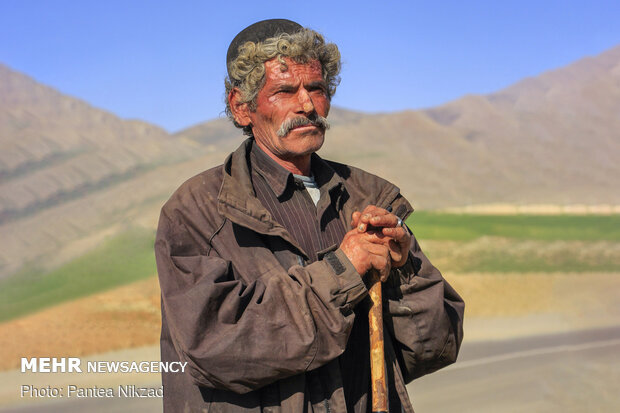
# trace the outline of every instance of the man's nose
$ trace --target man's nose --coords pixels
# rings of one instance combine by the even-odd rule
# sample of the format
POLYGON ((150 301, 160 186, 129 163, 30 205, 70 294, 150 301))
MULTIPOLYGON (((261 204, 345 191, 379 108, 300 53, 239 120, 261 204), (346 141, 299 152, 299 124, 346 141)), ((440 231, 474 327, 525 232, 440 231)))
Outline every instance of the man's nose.
POLYGON ((311 97, 307 90, 301 87, 298 95, 300 106, 300 107, 304 113, 309 114, 315 111, 315 107, 314 105, 311 97))

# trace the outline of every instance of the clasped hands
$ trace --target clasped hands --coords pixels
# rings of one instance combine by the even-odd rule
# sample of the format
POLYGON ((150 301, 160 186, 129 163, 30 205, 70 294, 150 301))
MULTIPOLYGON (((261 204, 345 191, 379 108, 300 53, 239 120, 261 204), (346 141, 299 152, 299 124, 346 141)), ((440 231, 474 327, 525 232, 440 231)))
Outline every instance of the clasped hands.
POLYGON ((341 250, 345 253, 358 272, 362 276, 372 269, 378 270, 381 282, 387 281, 391 268, 398 268, 406 263, 411 240, 411 235, 405 228, 399 225, 400 220, 397 216, 386 210, 369 204, 362 212, 354 212, 352 216, 351 229, 345 236, 340 246, 341 250))

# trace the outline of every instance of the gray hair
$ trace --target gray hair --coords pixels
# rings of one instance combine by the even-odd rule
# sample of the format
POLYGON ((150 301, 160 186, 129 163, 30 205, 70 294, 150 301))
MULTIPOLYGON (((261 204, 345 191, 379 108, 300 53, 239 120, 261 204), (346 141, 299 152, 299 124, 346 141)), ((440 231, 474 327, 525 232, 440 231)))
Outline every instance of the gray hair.
POLYGON ((229 76, 225 79, 226 101, 226 114, 236 127, 243 129, 244 134, 252 136, 252 131, 250 126, 243 127, 236 122, 232 114, 228 98, 230 91, 234 88, 238 88, 241 93, 241 103, 249 103, 249 107, 252 111, 256 109, 256 96, 265 83, 265 62, 275 57, 286 68, 284 57, 288 57, 298 63, 306 63, 312 60, 317 60, 321 63, 323 77, 328 87, 328 99, 333 96, 340 81, 339 75, 341 67, 340 53, 336 45, 332 43, 326 43, 322 35, 310 29, 304 29, 293 34, 282 34, 257 43, 249 41, 240 46, 237 58, 230 63, 228 68, 229 76))

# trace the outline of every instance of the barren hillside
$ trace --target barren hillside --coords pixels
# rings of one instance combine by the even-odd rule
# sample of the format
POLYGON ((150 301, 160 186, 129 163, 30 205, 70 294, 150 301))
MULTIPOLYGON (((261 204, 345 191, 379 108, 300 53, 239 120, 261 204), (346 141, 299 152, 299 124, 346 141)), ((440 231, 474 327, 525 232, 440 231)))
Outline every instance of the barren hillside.
MULTIPOLYGON (((520 204, 620 204, 620 85, 620 46, 602 54, 515 84, 507 89, 485 96, 469 96, 429 110, 381 114, 366 114, 333 108, 329 118, 332 123, 321 156, 356 165, 394 181, 417 208, 433 208, 497 202, 520 204)), ((166 198, 186 178, 220 162, 244 137, 224 118, 193 126, 173 136, 158 128, 143 122, 125 120, 60 93, 0 64, 0 255, 0 277, 14 272, 25 264, 51 266, 91 248, 103 237, 136 223, 154 228, 158 209, 166 198)))
MULTIPOLYGON (((617 189, 620 176, 620 45, 598 56, 585 58, 571 65, 524 80, 506 89, 490 95, 470 95, 433 109, 381 114, 363 114, 335 108, 329 116, 332 125, 321 153, 324 157, 357 165, 394 181, 418 207, 431 208, 497 202, 520 204, 620 204, 620 193, 617 189)), ((195 126, 178 134, 199 142, 214 142, 218 136, 229 137, 237 133, 225 119, 195 126)))
POLYGON ((27 262, 35 267, 53 265, 62 257, 70 258, 92 247, 104 236, 121 229, 148 210, 155 210, 182 180, 204 168, 200 165, 193 165, 212 152, 205 146, 184 138, 171 136, 162 129, 144 122, 121 119, 41 84, 0 64, 0 233, 0 275, 10 274, 27 262))

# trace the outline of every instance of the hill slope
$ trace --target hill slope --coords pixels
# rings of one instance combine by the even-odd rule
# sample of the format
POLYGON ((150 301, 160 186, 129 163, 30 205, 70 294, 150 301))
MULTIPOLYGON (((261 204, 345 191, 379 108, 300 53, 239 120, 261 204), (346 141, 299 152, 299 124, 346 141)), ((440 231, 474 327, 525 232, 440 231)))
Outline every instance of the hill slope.
MULTIPOLYGON (((25 263, 45 267, 80 254, 97 244, 104 237, 122 229, 123 224, 142 214, 149 203, 160 204, 186 175, 179 177, 175 172, 188 173, 184 165, 208 155, 208 149, 188 139, 170 136, 162 129, 144 122, 124 120, 43 85, 0 64, 0 233, 0 277, 13 272, 25 263), (169 172, 158 173, 158 168, 169 172)), ((198 166, 190 169, 191 175, 202 168, 198 166)))
MULTIPOLYGON (((620 174, 620 45, 596 57, 588 57, 568 66, 520 82, 504 90, 486 96, 470 95, 433 109, 382 114, 364 114, 334 108, 329 118, 334 126, 329 130, 321 156, 361 167, 396 182, 417 207, 431 208, 497 202, 525 204, 538 203, 569 204, 620 204, 620 193, 617 189, 620 174)), ((235 136, 236 131, 222 119, 199 125, 177 134, 199 142, 213 142, 217 136, 235 136)))
MULTIPOLYGON (((601 54, 524 81, 487 96, 468 96, 429 110, 381 114, 367 114, 333 108, 329 118, 332 123, 321 156, 361 167, 396 182, 416 207, 431 208, 495 202, 575 204, 620 204, 620 111, 620 46, 601 54)), ((36 266, 55 266, 92 248, 104 238, 137 223, 154 229, 158 208, 183 180, 220 162, 244 137, 224 118, 200 124, 171 136, 158 127, 142 122, 125 120, 60 93, 0 64, 0 233, 0 277, 14 272, 26 263, 36 266)))

